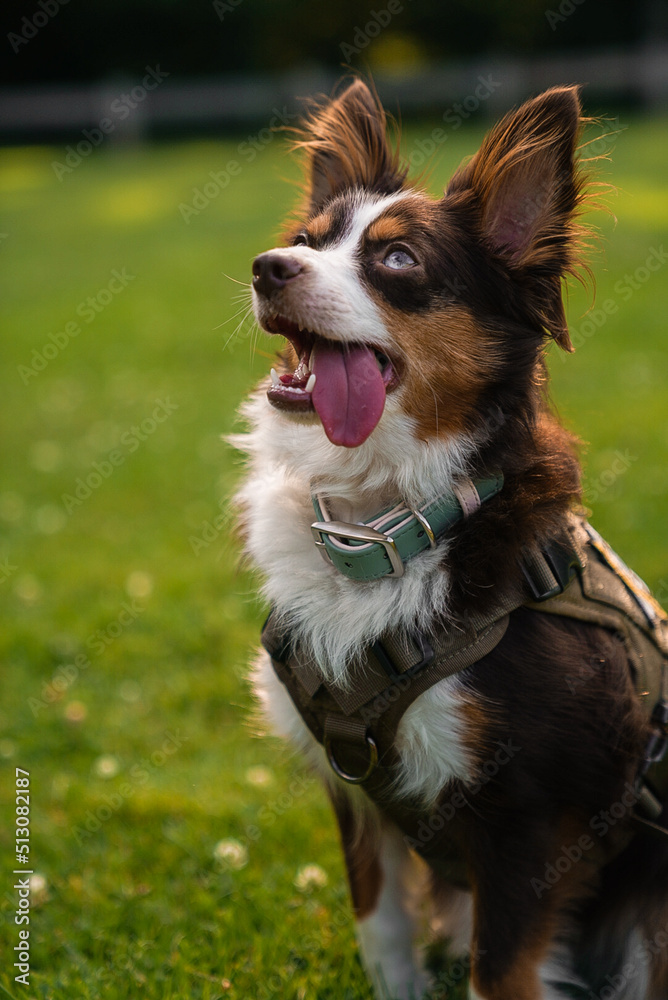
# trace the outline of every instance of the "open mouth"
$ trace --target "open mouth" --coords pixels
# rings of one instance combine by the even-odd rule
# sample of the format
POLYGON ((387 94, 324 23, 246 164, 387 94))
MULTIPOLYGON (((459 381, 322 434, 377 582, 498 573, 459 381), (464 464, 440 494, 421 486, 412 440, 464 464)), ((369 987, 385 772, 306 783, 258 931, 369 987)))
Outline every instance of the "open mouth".
POLYGON ((316 412, 330 441, 337 445, 356 447, 363 443, 378 424, 384 408, 386 393, 398 385, 399 377, 396 366, 381 349, 362 343, 346 343, 331 340, 304 328, 280 314, 263 323, 269 333, 279 333, 290 341, 298 358, 298 365, 293 373, 278 375, 272 368, 272 384, 267 393, 269 401, 278 408, 295 413, 316 412))

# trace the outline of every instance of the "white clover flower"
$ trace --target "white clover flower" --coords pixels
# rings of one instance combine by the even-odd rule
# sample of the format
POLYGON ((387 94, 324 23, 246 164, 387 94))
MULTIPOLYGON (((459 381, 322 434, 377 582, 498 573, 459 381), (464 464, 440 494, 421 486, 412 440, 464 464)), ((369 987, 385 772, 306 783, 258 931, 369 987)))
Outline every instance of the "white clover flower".
POLYGON ((109 779, 115 777, 118 773, 120 769, 120 765, 118 759, 111 755, 104 755, 97 758, 93 766, 95 773, 102 778, 109 779))
POLYGON ((238 870, 244 867, 248 861, 248 850, 243 844, 233 838, 229 838, 220 841, 216 844, 213 852, 215 858, 223 862, 230 868, 234 870, 238 870))
POLYGON ((29 881, 30 897, 31 903, 38 905, 46 901, 47 895, 47 882, 45 877, 38 873, 36 873, 29 877, 29 881))
POLYGON ((328 877, 326 872, 318 864, 309 864, 299 869, 293 883, 300 892, 307 892, 313 889, 324 887, 328 882, 328 877))
POLYGON ((267 768, 263 766, 254 766, 246 770, 245 775, 246 781, 250 784, 260 787, 273 783, 274 778, 273 773, 267 768))
POLYGON ((154 581, 152 575, 142 570, 137 570, 130 573, 126 580, 125 585, 126 592, 130 597, 141 598, 150 596, 154 587, 154 581))

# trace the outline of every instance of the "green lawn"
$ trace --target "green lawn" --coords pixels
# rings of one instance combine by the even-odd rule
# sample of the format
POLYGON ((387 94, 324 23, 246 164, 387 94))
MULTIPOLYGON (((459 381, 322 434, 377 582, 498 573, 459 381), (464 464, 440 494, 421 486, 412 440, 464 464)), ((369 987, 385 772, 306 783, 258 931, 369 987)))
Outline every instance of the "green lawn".
MULTIPOLYGON (((0 486, 0 596, 4 611, 1 637, 4 689, 0 710, 2 907, 1 954, 11 956, 18 939, 13 826, 15 767, 30 772, 31 868, 40 877, 32 893, 29 988, 17 983, 7 956, 0 970, 0 985, 7 996, 67 1000, 103 997, 360 1000, 371 998, 357 958, 337 840, 324 796, 295 760, 273 740, 260 740, 244 672, 263 617, 250 576, 238 569, 227 504, 240 470, 238 459, 219 439, 232 429, 237 404, 268 366, 267 344, 234 318, 245 283, 254 254, 269 247, 295 192, 283 179, 296 174, 275 138, 252 163, 241 158, 237 140, 132 149, 99 149, 59 180, 51 161, 64 162, 65 149, 32 148, 0 151, 2 297, 5 313, 2 374, 3 476, 0 486), (240 172, 193 214, 181 209, 232 160, 243 163, 240 172), (297 873, 316 862, 327 875, 305 886, 297 873)), ((597 264, 597 311, 584 318, 588 298, 574 289, 570 312, 581 346, 575 356, 553 355, 554 395, 562 416, 586 440, 589 493, 595 524, 665 598, 668 594, 668 366, 664 317, 668 314, 668 270, 660 257, 668 243, 668 121, 635 121, 620 135, 606 176, 621 189, 611 204, 619 223, 601 217, 605 238, 597 264)), ((432 176, 434 191, 480 136, 463 130, 449 135, 432 176)), ((410 133, 407 148, 434 126, 410 133)))

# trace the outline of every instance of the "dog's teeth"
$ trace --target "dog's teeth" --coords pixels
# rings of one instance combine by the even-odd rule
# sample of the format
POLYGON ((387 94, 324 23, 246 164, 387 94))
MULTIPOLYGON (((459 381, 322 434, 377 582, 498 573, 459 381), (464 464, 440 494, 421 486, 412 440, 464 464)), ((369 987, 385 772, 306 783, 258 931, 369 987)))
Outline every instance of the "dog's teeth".
POLYGON ((306 392, 310 393, 312 392, 316 382, 316 375, 313 373, 311 373, 306 384, 305 389, 306 392))
POLYGON ((278 376, 274 368, 272 366, 270 373, 273 386, 278 386, 281 384, 278 376))

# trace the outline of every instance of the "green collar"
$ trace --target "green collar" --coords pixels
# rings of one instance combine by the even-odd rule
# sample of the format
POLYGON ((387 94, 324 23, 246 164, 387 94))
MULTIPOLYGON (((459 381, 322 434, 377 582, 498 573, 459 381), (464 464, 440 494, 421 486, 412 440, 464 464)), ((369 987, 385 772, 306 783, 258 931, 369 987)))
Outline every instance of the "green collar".
POLYGON ((501 491, 504 480, 501 472, 486 478, 477 480, 461 479, 452 489, 417 510, 398 504, 383 511, 366 522, 355 524, 330 520, 321 494, 313 495, 312 500, 317 520, 311 526, 314 540, 325 560, 350 579, 364 581, 387 577, 401 577, 404 573, 404 563, 429 548, 436 548, 438 542, 453 525, 471 515, 486 501, 501 491))

